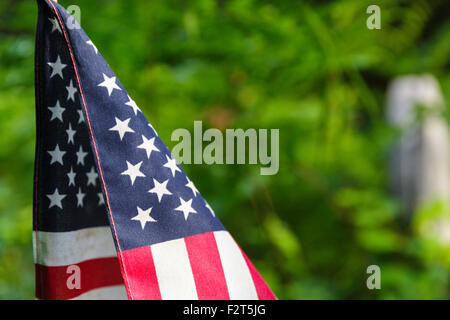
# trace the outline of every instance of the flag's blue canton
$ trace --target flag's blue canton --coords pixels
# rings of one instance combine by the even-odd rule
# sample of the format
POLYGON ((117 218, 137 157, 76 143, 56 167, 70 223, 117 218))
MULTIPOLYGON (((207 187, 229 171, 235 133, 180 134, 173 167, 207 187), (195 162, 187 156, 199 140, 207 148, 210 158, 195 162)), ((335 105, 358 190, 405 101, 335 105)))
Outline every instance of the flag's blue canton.
MULTIPOLYGON (((170 152, 103 59, 95 46, 80 28, 67 28, 69 16, 65 10, 56 5, 64 27, 61 33, 49 18, 46 28, 51 28, 56 39, 54 43, 56 50, 50 48, 50 59, 52 63, 59 58, 61 64, 72 65, 71 55, 65 46, 64 30, 68 38, 79 75, 81 106, 83 106, 83 96, 87 110, 86 121, 93 134, 95 144, 91 141, 92 148, 98 152, 98 158, 103 174, 98 177, 105 186, 105 201, 109 202, 116 233, 119 239, 120 249, 124 250, 207 232, 224 229, 212 210, 186 175, 173 158, 170 152)), ((47 64, 51 80, 64 82, 67 87, 71 79, 77 81, 76 75, 71 67, 60 70, 58 64, 53 67, 47 64)), ((97 156, 94 152, 95 163, 97 156)))
POLYGON ((53 232, 72 231, 90 227, 109 226, 105 204, 93 157, 91 152, 88 131, 81 107, 81 98, 73 67, 69 62, 69 55, 62 37, 62 31, 53 14, 49 13, 51 19, 47 18, 38 25, 40 29, 45 28, 48 32, 41 30, 37 33, 46 38, 37 39, 37 95, 38 99, 37 118, 38 130, 36 180, 37 184, 35 190, 36 196, 35 230, 53 232))

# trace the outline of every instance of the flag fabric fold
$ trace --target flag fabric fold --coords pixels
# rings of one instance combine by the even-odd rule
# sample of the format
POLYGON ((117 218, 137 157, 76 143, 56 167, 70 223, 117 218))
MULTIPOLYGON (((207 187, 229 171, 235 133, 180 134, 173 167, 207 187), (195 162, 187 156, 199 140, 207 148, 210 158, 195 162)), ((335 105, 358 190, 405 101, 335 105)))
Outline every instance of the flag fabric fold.
POLYGON ((36 297, 42 299, 274 299, 275 297, 250 261, 218 219, 212 209, 172 156, 168 149, 102 57, 95 45, 63 7, 50 0, 38 0, 39 15, 37 27, 35 63, 37 136, 34 187, 34 221, 33 236, 36 272, 36 297))

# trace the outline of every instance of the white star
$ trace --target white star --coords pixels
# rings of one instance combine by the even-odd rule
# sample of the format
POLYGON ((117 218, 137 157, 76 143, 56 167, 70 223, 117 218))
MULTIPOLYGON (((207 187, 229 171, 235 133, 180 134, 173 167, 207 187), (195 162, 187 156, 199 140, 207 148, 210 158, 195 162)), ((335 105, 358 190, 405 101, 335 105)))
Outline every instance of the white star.
POLYGON ((126 105, 130 106, 133 110, 136 116, 138 111, 142 111, 140 109, 132 98, 128 95, 128 97, 129 101, 125 103, 126 105))
POLYGON ((86 41, 87 44, 92 46, 94 48, 96 55, 98 52, 98 50, 94 44, 91 40, 86 41))
POLYGON ((170 157, 166 155, 167 162, 164 165, 164 167, 166 167, 170 169, 174 178, 176 171, 182 172, 181 171, 180 169, 179 169, 175 159, 171 159, 170 157))
POLYGON ((94 186, 96 186, 96 180, 98 177, 98 175, 95 170, 92 166, 90 172, 86 173, 86 175, 88 179, 87 185, 88 187, 91 183, 94 186))
POLYGON ((131 118, 125 119, 127 120, 122 121, 116 117, 115 116, 116 125, 108 130, 112 131, 116 131, 119 133, 120 139, 121 141, 126 132, 134 133, 134 130, 129 127, 128 124, 131 118))
POLYGON ((62 115, 65 110, 65 108, 62 108, 60 105, 59 101, 57 99, 56 105, 53 107, 48 107, 48 108, 52 113, 50 121, 57 118, 57 119, 61 120, 62 123, 63 121, 63 117, 62 115))
POLYGON ((186 178, 188 182, 185 186, 191 189, 194 194, 195 197, 199 192, 195 186, 190 179, 186 176, 186 178))
POLYGON ((59 33, 62 33, 62 31, 60 27, 57 19, 55 18, 49 18, 49 19, 52 24, 52 28, 51 32, 53 33, 56 30, 58 30, 59 33))
POLYGON ((74 135, 76 132, 76 130, 73 130, 71 126, 71 123, 69 123, 69 127, 66 131, 66 132, 68 136, 68 142, 66 143, 70 144, 70 143, 74 144, 74 135))
POLYGON ((104 198, 102 192, 98 192, 100 193, 97 193, 98 199, 99 197, 98 206, 100 206, 105 204, 104 202, 104 198))
POLYGON ((147 208, 149 209, 144 210, 139 207, 137 207, 138 213, 139 214, 131 219, 132 220, 136 220, 140 222, 141 224, 142 230, 144 230, 144 228, 147 222, 158 222, 150 216, 150 215, 152 208, 153 207, 147 208))
POLYGON ((158 198, 158 200, 160 203, 163 196, 164 195, 172 195, 172 194, 167 188, 167 184, 169 180, 169 179, 166 180, 161 183, 156 180, 153 177, 154 187, 147 192, 152 193, 156 193, 158 198))
POLYGON ((49 208, 54 207, 52 206, 57 206, 62 209, 63 209, 61 201, 67 196, 64 194, 59 194, 58 190, 56 187, 55 190, 53 194, 47 194, 46 196, 50 199, 50 203, 49 208))
POLYGON ((113 90, 116 89, 120 91, 121 90, 119 86, 116 83, 116 77, 114 77, 114 76, 110 78, 104 74, 103 75, 104 81, 97 85, 107 88, 108 94, 110 96, 113 90))
POLYGON ((88 153, 83 151, 81 144, 78 152, 76 152, 77 160, 77 164, 85 165, 84 164, 84 159, 88 153))
POLYGON ((70 82, 69 86, 66 86, 66 89, 68 93, 67 99, 68 101, 70 100, 75 101, 75 96, 73 95, 77 92, 77 88, 73 86, 72 81, 71 79, 70 82))
POLYGON ((69 179, 69 186, 73 185, 74 187, 75 185, 75 179, 76 173, 74 172, 72 166, 70 170, 70 171, 67 175, 69 179))
POLYGON ((205 206, 211 213, 215 218, 215 214, 213 210, 207 202, 205 200, 205 206))
POLYGON ((154 144, 155 137, 148 139, 143 135, 142 136, 143 143, 136 148, 138 148, 145 149, 148 159, 150 159, 150 156, 152 151, 156 151, 160 152, 160 151, 154 144))
POLYGON ((77 207, 83 207, 83 200, 86 194, 81 192, 81 188, 80 186, 78 193, 76 194, 77 200, 77 207))
POLYGON ((59 75, 63 80, 63 75, 62 70, 67 66, 66 64, 62 64, 60 58, 58 54, 57 59, 54 63, 50 62, 48 62, 48 65, 52 68, 52 72, 50 76, 50 78, 51 78, 56 75, 59 75))
POLYGON ((84 123, 84 115, 82 110, 80 109, 78 110, 77 110, 79 117, 78 124, 82 123, 83 121, 84 123))
POLYGON ((188 219, 189 213, 198 213, 192 207, 192 199, 188 200, 190 201, 184 201, 180 196, 180 206, 174 209, 174 210, 178 211, 182 211, 186 220, 188 219))
POLYGON ((55 162, 57 162, 61 164, 61 165, 65 165, 63 163, 63 157, 66 152, 59 149, 59 146, 58 143, 53 151, 48 151, 48 152, 51 156, 51 160, 50 164, 52 164, 55 162))
POLYGON ((136 164, 137 165, 133 165, 129 162, 127 161, 126 160, 128 169, 120 174, 125 175, 129 175, 129 176, 131 180, 131 184, 133 185, 136 178, 137 177, 145 177, 145 176, 140 170, 140 166, 142 165, 142 161, 136 164))

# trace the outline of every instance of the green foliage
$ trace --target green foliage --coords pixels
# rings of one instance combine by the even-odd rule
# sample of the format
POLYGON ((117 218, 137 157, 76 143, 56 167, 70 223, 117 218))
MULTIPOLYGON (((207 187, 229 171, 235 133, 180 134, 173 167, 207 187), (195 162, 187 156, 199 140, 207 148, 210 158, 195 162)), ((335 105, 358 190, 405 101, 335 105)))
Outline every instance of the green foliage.
MULTIPOLYGON (((384 122, 387 83, 397 75, 431 73, 439 80, 448 107, 450 103, 450 78, 448 70, 450 53, 450 22, 445 15, 449 8, 445 1, 378 1, 381 11, 381 30, 367 30, 365 10, 373 1, 346 0, 329 2, 228 0, 164 1, 60 0, 62 6, 77 4, 81 9, 81 24, 144 113, 170 148, 176 143, 170 140, 171 132, 178 127, 193 130, 193 120, 202 120, 205 127, 226 128, 280 128, 280 170, 276 176, 259 176, 259 165, 182 165, 185 170, 260 271, 279 298, 301 299, 384 298, 449 298, 449 266, 448 246, 430 236, 427 228, 436 216, 446 215, 444 205, 421 209, 411 226, 405 226, 400 218, 401 208, 388 189, 387 157, 396 135, 384 122), (369 291, 366 287, 366 267, 372 264, 380 265, 382 290, 369 291)), ((36 6, 32 1, 4 0, 0 5, 0 298, 33 298, 33 268, 31 238, 32 182, 34 151, 34 99, 33 52, 36 6)))

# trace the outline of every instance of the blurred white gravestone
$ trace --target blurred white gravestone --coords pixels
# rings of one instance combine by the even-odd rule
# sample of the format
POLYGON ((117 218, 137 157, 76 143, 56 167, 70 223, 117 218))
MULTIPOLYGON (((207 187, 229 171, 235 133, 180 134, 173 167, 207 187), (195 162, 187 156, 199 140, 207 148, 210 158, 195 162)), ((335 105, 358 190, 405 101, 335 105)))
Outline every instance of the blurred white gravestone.
POLYGON ((401 136, 391 158, 391 173, 394 189, 401 201, 408 221, 417 206, 435 200, 450 201, 450 135, 447 123, 439 114, 443 107, 443 100, 439 85, 435 78, 429 74, 420 76, 410 76, 400 77, 392 81, 388 89, 388 100, 387 117, 389 122, 401 130, 401 136), (417 118, 418 107, 422 107, 423 118, 419 122, 417 118))

